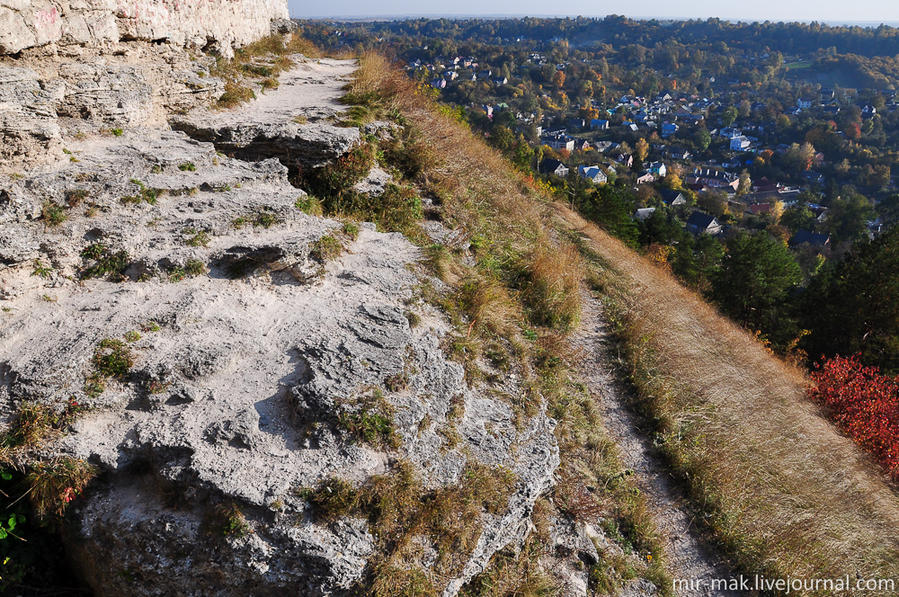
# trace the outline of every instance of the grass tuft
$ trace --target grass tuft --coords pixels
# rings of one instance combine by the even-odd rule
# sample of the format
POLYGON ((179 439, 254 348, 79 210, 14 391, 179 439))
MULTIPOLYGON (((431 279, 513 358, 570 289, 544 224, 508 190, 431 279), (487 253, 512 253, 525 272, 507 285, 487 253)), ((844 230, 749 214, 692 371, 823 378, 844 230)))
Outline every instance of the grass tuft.
POLYGON ((93 466, 81 460, 68 457, 59 457, 52 460, 33 464, 30 472, 27 476, 27 481, 30 486, 29 498, 39 518, 46 518, 50 516, 62 517, 69 504, 78 496, 95 476, 97 471, 93 466))
POLYGON ((48 227, 55 227, 60 225, 68 218, 64 208, 53 201, 48 200, 43 203, 41 213, 41 218, 48 227))
POLYGON ((124 341, 112 338, 104 338, 98 345, 93 356, 92 362, 96 371, 104 377, 122 380, 127 377, 134 363, 134 357, 130 349, 124 341))
POLYGON ((124 272, 129 263, 129 254, 124 250, 114 251, 101 242, 97 242, 86 247, 81 253, 83 264, 79 274, 82 279, 99 278, 105 278, 115 281, 122 281, 124 277, 124 272))

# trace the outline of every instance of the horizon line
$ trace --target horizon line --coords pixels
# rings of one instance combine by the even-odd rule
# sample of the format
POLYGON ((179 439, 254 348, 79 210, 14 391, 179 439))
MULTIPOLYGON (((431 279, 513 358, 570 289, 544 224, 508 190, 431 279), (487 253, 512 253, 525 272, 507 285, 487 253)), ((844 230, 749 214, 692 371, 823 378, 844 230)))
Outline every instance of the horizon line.
POLYGON ((781 20, 735 17, 707 16, 642 16, 607 14, 602 15, 568 14, 538 14, 516 13, 475 14, 465 13, 411 13, 407 14, 392 14, 376 15, 364 14, 291 16, 291 19, 300 20, 366 21, 386 21, 420 19, 444 19, 491 20, 533 18, 560 19, 569 18, 580 18, 601 19, 611 16, 623 16, 628 19, 645 21, 652 20, 668 22, 701 21, 715 19, 732 23, 761 24, 765 23, 782 24, 805 24, 818 23, 830 26, 899 27, 899 21, 864 21, 805 19, 793 19, 781 20))

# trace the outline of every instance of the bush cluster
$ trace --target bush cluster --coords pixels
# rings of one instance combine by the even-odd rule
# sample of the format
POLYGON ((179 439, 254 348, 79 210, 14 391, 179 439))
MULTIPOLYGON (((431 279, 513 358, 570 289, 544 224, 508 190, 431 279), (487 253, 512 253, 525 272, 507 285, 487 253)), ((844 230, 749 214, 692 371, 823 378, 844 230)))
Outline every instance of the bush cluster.
POLYGON ((872 454, 894 477, 899 478, 899 377, 883 375, 877 367, 864 366, 857 355, 849 357, 838 356, 830 359, 811 375, 813 384, 809 391, 810 398, 824 405, 835 422, 858 443, 872 454))

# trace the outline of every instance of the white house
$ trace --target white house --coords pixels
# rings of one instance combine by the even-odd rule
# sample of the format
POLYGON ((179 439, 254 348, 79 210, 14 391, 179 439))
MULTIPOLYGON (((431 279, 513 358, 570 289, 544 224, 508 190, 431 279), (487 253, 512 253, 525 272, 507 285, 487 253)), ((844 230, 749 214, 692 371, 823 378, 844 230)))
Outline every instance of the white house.
POLYGON ((708 214, 698 211, 694 211, 686 223, 686 229, 696 235, 703 234, 708 234, 714 236, 719 234, 723 228, 716 218, 708 214))
POLYGON ((600 169, 598 165, 592 165, 590 166, 578 166, 578 173, 581 177, 591 181, 597 184, 602 184, 607 182, 607 175, 600 169))
POLYGON ((556 137, 543 140, 545 144, 554 149, 561 150, 574 151, 575 145, 574 139, 570 139, 563 137, 556 137))
POLYGON ((652 162, 647 165, 647 171, 655 175, 659 178, 664 178, 667 173, 667 169, 664 163, 656 161, 658 162, 652 162))
POLYGON ((730 149, 734 151, 744 151, 748 149, 751 145, 750 141, 747 137, 741 135, 730 138, 730 149))
POLYGON ((656 209, 655 207, 649 207, 645 208, 638 208, 634 214, 634 219, 639 221, 643 221, 647 219, 652 216, 656 209))

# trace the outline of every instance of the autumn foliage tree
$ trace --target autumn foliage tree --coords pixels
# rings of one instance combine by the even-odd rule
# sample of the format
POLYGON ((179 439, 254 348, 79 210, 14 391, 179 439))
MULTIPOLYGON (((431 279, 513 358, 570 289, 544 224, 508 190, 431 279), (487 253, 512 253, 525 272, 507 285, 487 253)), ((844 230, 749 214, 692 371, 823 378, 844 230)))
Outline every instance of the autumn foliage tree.
POLYGON ((552 77, 552 83, 556 89, 562 89, 565 83, 566 77, 564 71, 556 70, 552 77))
POLYGON ((857 356, 847 357, 837 356, 827 361, 811 375, 813 384, 809 391, 810 398, 824 406, 835 423, 878 460, 893 476, 899 478, 899 378, 882 374, 878 368, 863 365, 857 356))
POLYGON ((648 142, 642 137, 638 139, 638 140, 635 146, 636 155, 637 159, 641 162, 645 161, 650 149, 648 142))

